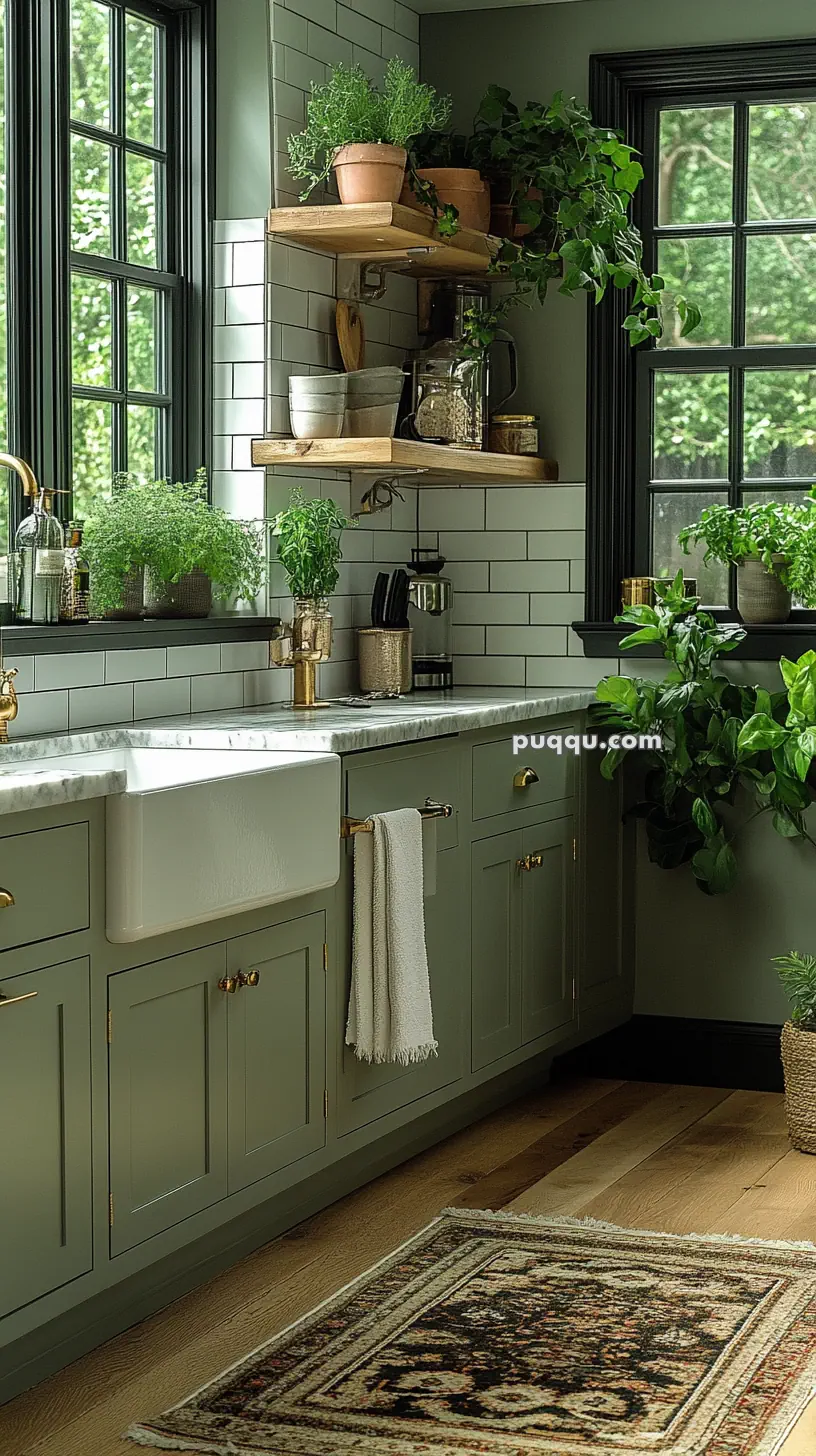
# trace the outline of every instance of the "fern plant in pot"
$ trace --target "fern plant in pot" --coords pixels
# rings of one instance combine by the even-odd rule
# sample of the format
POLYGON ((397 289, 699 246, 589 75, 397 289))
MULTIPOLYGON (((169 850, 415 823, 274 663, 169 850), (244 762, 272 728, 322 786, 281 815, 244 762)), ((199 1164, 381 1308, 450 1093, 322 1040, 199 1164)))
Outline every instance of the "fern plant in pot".
POLYGON ((791 951, 786 955, 775 957, 773 961, 792 1007, 791 1018, 783 1025, 781 1047, 785 1082, 786 1116, 790 1138, 794 1147, 802 1152, 816 1153, 816 957, 791 951))

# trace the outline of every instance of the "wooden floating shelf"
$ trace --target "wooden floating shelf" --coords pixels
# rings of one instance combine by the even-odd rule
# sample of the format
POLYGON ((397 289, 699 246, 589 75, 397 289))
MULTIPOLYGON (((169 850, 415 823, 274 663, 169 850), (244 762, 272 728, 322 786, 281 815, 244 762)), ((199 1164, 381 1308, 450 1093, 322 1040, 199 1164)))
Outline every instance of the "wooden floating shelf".
POLYGON ((336 469, 385 475, 416 475, 415 485, 422 487, 487 484, 499 486, 552 484, 558 481, 558 466, 556 462, 535 457, 454 449, 448 446, 384 437, 369 438, 309 439, 255 439, 252 444, 252 461, 255 466, 282 466, 329 470, 336 469))
POLYGON ((268 214, 268 232, 272 236, 361 262, 405 265, 405 271, 416 277, 457 276, 485 274, 500 242, 486 234, 463 228, 451 239, 440 239, 432 217, 402 204, 372 203, 366 204, 314 206, 274 209, 268 214))

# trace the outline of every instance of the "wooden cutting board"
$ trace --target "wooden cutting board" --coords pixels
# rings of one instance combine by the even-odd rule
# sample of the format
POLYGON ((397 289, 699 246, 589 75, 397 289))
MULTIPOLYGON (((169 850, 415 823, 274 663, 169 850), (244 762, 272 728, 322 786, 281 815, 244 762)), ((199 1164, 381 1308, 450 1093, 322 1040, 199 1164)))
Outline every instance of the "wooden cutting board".
POLYGON ((363 320, 355 303, 340 299, 336 306, 336 330, 341 356, 345 370, 349 372, 365 368, 365 336, 363 320))

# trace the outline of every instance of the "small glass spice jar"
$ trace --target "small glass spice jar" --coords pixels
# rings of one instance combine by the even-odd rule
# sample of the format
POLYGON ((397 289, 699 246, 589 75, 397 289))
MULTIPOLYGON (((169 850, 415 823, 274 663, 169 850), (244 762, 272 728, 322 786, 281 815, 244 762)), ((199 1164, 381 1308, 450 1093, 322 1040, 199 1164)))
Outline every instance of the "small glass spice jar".
POLYGON ((534 414, 494 414, 490 420, 488 444, 490 450, 496 453, 537 456, 539 452, 539 417, 534 414))

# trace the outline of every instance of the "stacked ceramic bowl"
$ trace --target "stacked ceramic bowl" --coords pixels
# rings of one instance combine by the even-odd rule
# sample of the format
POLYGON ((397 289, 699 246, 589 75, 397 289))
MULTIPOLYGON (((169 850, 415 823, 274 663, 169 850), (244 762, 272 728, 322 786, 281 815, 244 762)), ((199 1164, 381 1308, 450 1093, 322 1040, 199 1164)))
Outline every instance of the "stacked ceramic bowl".
POLYGON ((348 387, 344 435, 355 437, 388 437, 393 436, 397 420, 398 409, 405 377, 401 368, 392 366, 354 370, 347 375, 348 387))
POLYGON ((322 375, 290 375, 289 382, 290 420, 293 435, 300 439, 339 438, 343 433, 347 399, 347 374, 326 374, 322 375))

